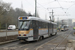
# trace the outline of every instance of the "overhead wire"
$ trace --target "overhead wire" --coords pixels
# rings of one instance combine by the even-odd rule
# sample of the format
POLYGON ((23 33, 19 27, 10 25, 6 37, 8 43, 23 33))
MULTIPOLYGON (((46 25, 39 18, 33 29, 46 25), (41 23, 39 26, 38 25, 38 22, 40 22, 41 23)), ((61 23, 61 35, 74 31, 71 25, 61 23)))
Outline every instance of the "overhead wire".
POLYGON ((68 8, 68 9, 75 5, 75 3, 73 4, 69 7, 68 8))
MULTIPOLYGON (((57 1, 60 7, 66 15, 67 16, 66 10, 65 12, 64 9, 61 4, 60 4, 58 0, 54 0, 57 1)), ((48 10, 48 9, 39 3, 37 1, 38 5, 39 5, 43 8, 47 10, 48 10)), ((67 11, 71 6, 75 5, 74 4, 72 5, 68 8, 67 7, 67 11)))
POLYGON ((66 15, 67 17, 67 13, 62 9, 64 9, 61 5, 58 0, 57 1, 63 11, 66 15))
POLYGON ((53 3, 54 1, 50 2, 49 1, 46 5, 53 3))
POLYGON ((47 9, 47 8, 42 5, 41 4, 37 2, 42 8, 47 9))
MULTIPOLYGON (((41 6, 43 9, 47 10, 47 8, 42 5, 41 4, 37 2, 37 4, 41 6)), ((34 0, 34 1, 35 1, 36 0, 34 0)))

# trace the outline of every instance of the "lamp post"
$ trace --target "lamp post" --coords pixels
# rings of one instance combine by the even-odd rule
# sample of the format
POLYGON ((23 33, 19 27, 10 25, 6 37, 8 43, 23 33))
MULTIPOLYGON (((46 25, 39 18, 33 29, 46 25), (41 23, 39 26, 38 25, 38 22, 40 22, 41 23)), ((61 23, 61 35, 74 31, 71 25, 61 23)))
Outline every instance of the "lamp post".
MULTIPOLYGON (((7 38, 7 24, 8 20, 7 22, 8 18, 7 17, 6 22, 6 40, 7 38)), ((7 13, 8 15, 8 13, 10 10, 11 9, 6 9, 7 13)))

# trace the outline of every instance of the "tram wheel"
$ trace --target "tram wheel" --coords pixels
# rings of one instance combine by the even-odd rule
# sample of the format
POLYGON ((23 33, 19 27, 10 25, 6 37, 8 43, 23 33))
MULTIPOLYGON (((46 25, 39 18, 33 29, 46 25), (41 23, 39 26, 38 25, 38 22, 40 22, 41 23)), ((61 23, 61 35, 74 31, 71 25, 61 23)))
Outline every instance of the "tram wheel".
POLYGON ((55 35, 57 35, 57 32, 55 32, 55 35))
POLYGON ((39 39, 40 40, 42 40, 43 39, 42 35, 39 39))
POLYGON ((56 31, 55 34, 51 34, 51 36, 55 36, 57 33, 56 31))

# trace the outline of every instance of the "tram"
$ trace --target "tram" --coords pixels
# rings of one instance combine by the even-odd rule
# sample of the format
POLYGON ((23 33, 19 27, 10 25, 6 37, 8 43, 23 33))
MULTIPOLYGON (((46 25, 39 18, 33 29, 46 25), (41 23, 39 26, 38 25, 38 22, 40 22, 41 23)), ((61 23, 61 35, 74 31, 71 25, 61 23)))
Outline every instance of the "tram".
POLYGON ((56 35, 57 33, 57 24, 56 23, 45 20, 41 19, 37 17, 29 17, 31 16, 28 17, 22 16, 18 18, 18 37, 17 37, 19 40, 30 41, 40 40, 44 38, 49 37, 52 35, 56 35))
POLYGON ((60 28, 61 31, 65 31, 69 30, 69 26, 65 25, 61 26, 61 30, 60 28))

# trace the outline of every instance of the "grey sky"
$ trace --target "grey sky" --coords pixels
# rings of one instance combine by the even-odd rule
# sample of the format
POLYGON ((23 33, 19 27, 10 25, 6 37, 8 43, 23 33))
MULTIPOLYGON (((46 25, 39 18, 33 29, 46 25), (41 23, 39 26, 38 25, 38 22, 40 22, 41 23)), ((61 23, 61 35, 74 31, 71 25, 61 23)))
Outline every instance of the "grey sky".
MULTIPOLYGON (((49 19, 49 15, 52 15, 48 13, 51 12, 52 8, 54 11, 55 19, 56 21, 59 16, 59 19, 74 19, 75 17, 74 18, 75 14, 74 15, 75 11, 74 8, 75 10, 75 1, 73 0, 37 0, 38 4, 37 5, 37 9, 39 14, 42 19, 45 19, 45 15, 47 19, 49 19), (46 9, 49 8, 51 9, 46 9), (60 9, 60 7, 61 7, 61 8, 60 9), (68 8, 68 9, 67 10, 67 8, 68 8), (62 16, 63 15, 65 16, 62 16), (67 15, 69 16, 66 16, 67 15)), ((35 11, 35 0, 4 0, 2 1, 12 3, 11 6, 14 8, 18 8, 16 7, 21 8, 21 1, 22 1, 23 5, 23 9, 27 12, 31 12, 33 14, 35 11)))

